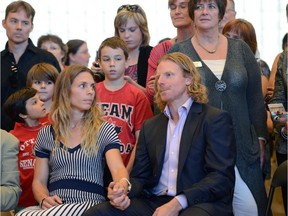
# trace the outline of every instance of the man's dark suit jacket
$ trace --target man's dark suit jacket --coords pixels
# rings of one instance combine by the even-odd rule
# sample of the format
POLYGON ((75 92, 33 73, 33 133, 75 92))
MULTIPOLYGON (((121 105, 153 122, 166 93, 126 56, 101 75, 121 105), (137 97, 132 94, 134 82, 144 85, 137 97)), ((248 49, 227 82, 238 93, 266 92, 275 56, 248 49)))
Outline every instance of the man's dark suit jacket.
MULTIPOLYGON (((177 194, 184 194, 187 199, 189 207, 197 204, 214 203, 218 209, 223 207, 224 212, 232 211, 232 200, 235 181, 234 170, 236 155, 235 140, 231 116, 228 113, 204 104, 193 102, 187 117, 182 133, 179 154, 179 158, 177 182, 177 194)), ((132 185, 132 189, 129 194, 129 198, 138 197, 144 194, 148 195, 152 195, 150 190, 158 184, 162 171, 165 151, 167 132, 168 118, 162 113, 145 122, 141 129, 136 152, 134 166, 130 176, 132 185)))

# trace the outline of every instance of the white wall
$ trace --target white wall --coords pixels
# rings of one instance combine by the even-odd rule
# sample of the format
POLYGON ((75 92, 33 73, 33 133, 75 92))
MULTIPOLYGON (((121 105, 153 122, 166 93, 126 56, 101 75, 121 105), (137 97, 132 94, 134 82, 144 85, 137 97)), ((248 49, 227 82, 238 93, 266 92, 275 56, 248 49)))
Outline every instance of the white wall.
MULTIPOLYGON (((30 36, 36 46, 39 36, 49 33, 59 35, 65 43, 70 39, 80 38, 87 41, 91 57, 91 63, 95 57, 96 52, 101 42, 106 38, 114 35, 114 27, 113 22, 118 7, 124 4, 140 4, 146 12, 151 38, 150 44, 153 46, 157 44, 160 39, 175 36, 176 32, 170 21, 168 6, 168 0, 96 0, 82 0, 78 1, 72 0, 26 0, 36 9, 36 15, 34 21, 34 29, 30 36)), ((287 23, 285 11, 287 0, 235 0, 237 13, 237 18, 245 18, 253 24, 256 30, 258 42, 258 48, 263 59, 271 66, 273 62, 274 58, 281 49, 282 38, 287 31, 287 23)), ((0 14, 1 20, 4 19, 6 6, 13 0, 1 0, 0 9, 0 14)), ((4 29, 0 27, 0 50, 4 48, 7 38, 4 29)))

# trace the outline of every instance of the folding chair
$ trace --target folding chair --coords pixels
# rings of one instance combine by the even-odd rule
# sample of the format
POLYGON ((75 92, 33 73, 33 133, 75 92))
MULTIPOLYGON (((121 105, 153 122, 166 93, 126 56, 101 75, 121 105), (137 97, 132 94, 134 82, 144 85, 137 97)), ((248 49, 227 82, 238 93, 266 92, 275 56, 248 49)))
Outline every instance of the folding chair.
MULTIPOLYGON (((274 194, 275 188, 278 187, 287 185, 287 160, 278 166, 273 176, 269 192, 267 205, 266 208, 265 212, 265 216, 269 216, 271 212, 271 206, 274 194)), ((284 203, 284 205, 287 205, 287 203, 284 203)), ((282 192, 285 193, 285 191, 282 192)))

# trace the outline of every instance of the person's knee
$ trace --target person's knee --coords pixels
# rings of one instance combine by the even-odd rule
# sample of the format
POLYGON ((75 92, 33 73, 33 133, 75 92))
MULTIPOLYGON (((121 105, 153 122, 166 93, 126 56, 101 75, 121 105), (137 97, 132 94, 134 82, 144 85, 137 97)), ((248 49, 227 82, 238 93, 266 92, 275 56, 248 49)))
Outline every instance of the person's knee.
POLYGON ((102 203, 95 205, 90 208, 85 212, 84 212, 82 216, 102 216, 111 215, 111 211, 113 211, 114 207, 111 206, 109 202, 106 202, 102 203))

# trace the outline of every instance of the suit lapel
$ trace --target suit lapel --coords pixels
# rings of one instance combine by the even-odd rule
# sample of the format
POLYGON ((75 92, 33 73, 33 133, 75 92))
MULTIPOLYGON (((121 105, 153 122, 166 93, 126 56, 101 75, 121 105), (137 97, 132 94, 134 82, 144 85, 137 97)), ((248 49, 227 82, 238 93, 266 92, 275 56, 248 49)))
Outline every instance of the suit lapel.
MULTIPOLYGON (((165 151, 166 149, 167 133, 168 118, 162 113, 159 117, 159 120, 157 120, 158 126, 156 130, 157 130, 158 135, 156 138, 156 142, 154 142, 157 143, 156 147, 156 153, 157 163, 159 167, 160 170, 162 170, 163 165, 164 161, 165 151)), ((161 176, 161 173, 160 174, 161 176)))
POLYGON ((187 157, 189 152, 190 147, 193 142, 195 132, 198 125, 201 119, 202 105, 195 102, 193 102, 193 103, 188 114, 182 133, 180 144, 179 156, 178 169, 178 179, 180 175, 181 177, 181 173, 187 157))

